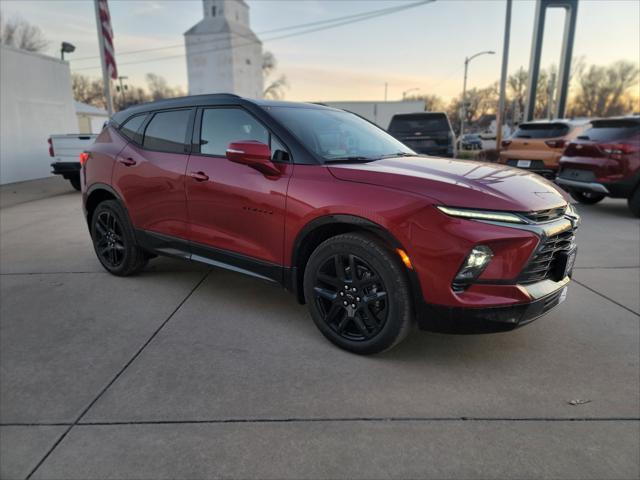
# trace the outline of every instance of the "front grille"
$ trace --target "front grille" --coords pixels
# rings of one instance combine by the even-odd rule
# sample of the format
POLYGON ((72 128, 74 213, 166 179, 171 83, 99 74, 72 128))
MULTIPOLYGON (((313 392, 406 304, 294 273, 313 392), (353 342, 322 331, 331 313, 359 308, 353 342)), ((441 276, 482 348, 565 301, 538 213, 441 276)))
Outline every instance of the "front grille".
POLYGON ((521 214, 530 220, 536 223, 540 223, 549 221, 554 220, 563 216, 567 208, 566 205, 561 207, 521 214))
POLYGON ((555 278, 556 274, 554 266, 558 260, 560 253, 569 251, 573 246, 575 235, 575 229, 569 229, 558 234, 545 238, 538 247, 537 250, 519 277, 518 283, 523 284, 529 284, 538 282, 547 279, 558 281, 562 278, 555 278))

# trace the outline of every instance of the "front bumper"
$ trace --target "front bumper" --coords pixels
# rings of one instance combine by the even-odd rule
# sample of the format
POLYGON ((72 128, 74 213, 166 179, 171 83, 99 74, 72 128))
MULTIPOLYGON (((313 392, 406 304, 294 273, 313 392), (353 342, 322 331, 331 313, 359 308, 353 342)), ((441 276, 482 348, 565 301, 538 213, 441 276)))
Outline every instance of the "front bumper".
POLYGON ((440 333, 459 334, 469 334, 492 333, 508 331, 530 323, 547 313, 562 302, 566 295, 567 284, 571 281, 568 277, 558 282, 547 280, 528 286, 522 286, 532 298, 531 302, 512 305, 483 308, 463 308, 429 304, 422 302, 418 309, 418 324, 421 329, 440 333))

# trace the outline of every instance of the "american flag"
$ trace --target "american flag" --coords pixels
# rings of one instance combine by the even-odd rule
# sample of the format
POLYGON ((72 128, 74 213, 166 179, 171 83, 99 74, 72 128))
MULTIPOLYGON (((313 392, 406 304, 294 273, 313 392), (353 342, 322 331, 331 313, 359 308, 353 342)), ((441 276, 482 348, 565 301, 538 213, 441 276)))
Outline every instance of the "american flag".
POLYGON ((112 79, 116 80, 118 77, 113 44, 113 30, 112 30, 108 4, 107 0, 97 0, 99 11, 100 23, 99 30, 104 40, 104 54, 105 64, 109 74, 112 79))

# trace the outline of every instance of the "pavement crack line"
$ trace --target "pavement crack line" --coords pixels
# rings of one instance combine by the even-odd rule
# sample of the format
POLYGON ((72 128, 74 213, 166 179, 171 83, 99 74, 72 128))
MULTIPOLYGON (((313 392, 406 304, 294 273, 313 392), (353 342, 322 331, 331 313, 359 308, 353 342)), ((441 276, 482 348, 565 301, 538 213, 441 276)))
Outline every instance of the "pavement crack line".
POLYGON ((173 317, 185 303, 202 284, 212 270, 208 270, 178 305, 167 317, 136 352, 116 374, 106 385, 80 414, 73 423, 69 424, 67 429, 61 435, 26 477, 26 480, 29 480, 68 434, 81 420, 93 406, 120 377, 128 368, 141 354, 173 317))
POLYGON ((361 422, 381 423, 388 422, 415 422, 419 423, 438 422, 640 422, 640 417, 628 417, 624 416, 614 417, 475 417, 471 416, 449 417, 434 417, 409 416, 405 417, 313 417, 307 418, 303 417, 277 418, 238 418, 167 420, 112 421, 96 421, 72 423, 1 423, 0 427, 28 427, 51 426, 87 427, 96 426, 124 426, 147 425, 186 425, 209 424, 251 424, 274 423, 338 423, 361 422))
POLYGON ((639 313, 609 297, 581 282, 572 278, 572 281, 592 292, 613 303, 622 308, 635 315, 636 316, 640 317, 640 313, 639 313))

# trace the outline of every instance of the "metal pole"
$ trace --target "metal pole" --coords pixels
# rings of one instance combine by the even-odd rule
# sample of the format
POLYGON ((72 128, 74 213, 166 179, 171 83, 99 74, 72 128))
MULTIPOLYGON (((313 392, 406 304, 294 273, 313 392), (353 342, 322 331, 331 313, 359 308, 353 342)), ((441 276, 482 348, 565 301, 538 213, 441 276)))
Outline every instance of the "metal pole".
POLYGON ((532 38, 530 64, 528 74, 528 80, 527 97, 524 120, 529 121, 533 120, 535 115, 536 100, 537 94, 537 84, 539 77, 541 55, 547 4, 547 1, 543 4, 543 0, 537 0, 536 6, 535 21, 532 38))
POLYGON ((388 85, 387 81, 386 83, 385 81, 384 99, 385 103, 387 101, 388 85))
POLYGON ((464 128, 466 113, 466 92, 467 78, 469 59, 468 56, 465 60, 464 79, 463 83, 462 102, 461 112, 460 127, 460 132, 459 137, 460 135, 460 139, 464 133, 464 128))
POLYGON ((105 97, 108 114, 111 116, 114 110, 113 105, 113 101, 111 91, 111 83, 105 57, 105 44, 102 32, 102 23, 100 17, 100 12, 98 0, 94 0, 97 30, 103 77, 103 92, 105 97))
POLYGON ((123 80, 128 79, 128 76, 118 76, 118 78, 122 102, 122 108, 124 108, 126 104, 125 101, 126 100, 125 91, 123 83, 123 80))
POLYGON ((578 0, 571 0, 568 4, 564 5, 566 12, 561 57, 558 75, 558 82, 556 106, 555 114, 557 119, 565 117, 565 112, 568 95, 569 82, 571 77, 570 72, 573 47, 575 35, 578 4, 578 0))
POLYGON ((508 61, 510 41, 510 31, 512 4, 512 0, 506 0, 505 28, 504 33, 503 50, 502 63, 500 84, 499 103, 496 119, 496 125, 497 129, 496 134, 496 149, 501 149, 502 133, 502 126, 504 122, 506 88, 508 65, 508 61))

